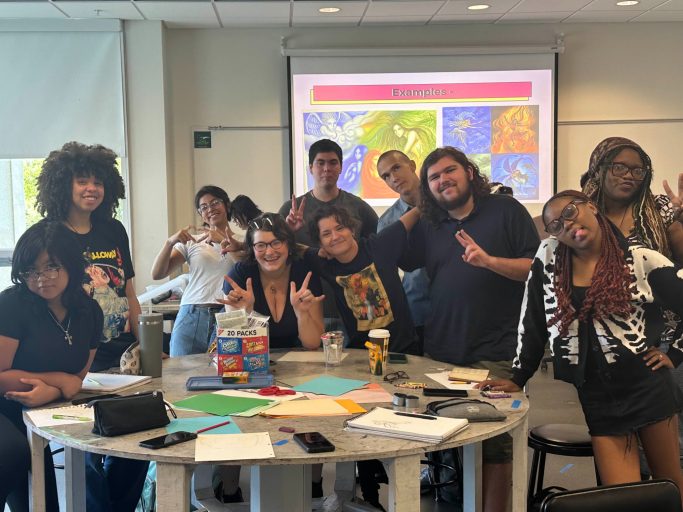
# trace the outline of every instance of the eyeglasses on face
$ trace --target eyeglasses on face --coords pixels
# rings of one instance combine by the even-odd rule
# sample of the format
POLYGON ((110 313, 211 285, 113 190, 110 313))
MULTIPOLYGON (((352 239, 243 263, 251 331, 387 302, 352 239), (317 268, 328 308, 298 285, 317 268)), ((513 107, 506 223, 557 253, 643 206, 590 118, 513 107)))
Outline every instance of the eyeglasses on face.
POLYGON ((59 265, 49 265, 43 271, 32 270, 20 273, 20 277, 25 281, 30 281, 35 282, 42 278, 46 280, 52 280, 58 278, 59 272, 63 267, 59 265))
POLYGON ((641 167, 631 167, 625 164, 621 163, 612 163, 605 166, 611 171, 614 176, 619 177, 624 177, 628 173, 630 173, 633 179, 640 181, 644 179, 648 175, 649 169, 641 167))
POLYGON ((588 202, 581 199, 575 199, 566 205, 562 210, 559 218, 553 220, 546 224, 545 231, 551 235, 559 235, 563 230, 565 221, 574 220, 579 214, 578 205, 588 202))
POLYGON ((224 202, 220 199, 214 199, 208 203, 200 204, 197 210, 200 214, 203 214, 223 203, 224 202))
POLYGON ((385 375, 383 380, 391 383, 400 379, 408 379, 410 378, 408 374, 404 371, 398 371, 396 372, 390 373, 386 375, 385 375))
POLYGON ((261 253, 266 251, 267 247, 271 247, 272 249, 277 250, 283 246, 284 242, 278 239, 275 239, 270 242, 257 242, 253 244, 254 251, 257 253, 261 253))

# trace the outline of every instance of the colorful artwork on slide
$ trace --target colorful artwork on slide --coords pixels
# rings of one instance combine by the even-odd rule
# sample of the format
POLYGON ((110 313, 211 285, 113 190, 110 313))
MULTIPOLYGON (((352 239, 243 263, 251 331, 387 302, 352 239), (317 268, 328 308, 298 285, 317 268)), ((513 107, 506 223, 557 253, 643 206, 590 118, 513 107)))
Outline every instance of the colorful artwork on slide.
MULTIPOLYGON (((304 135, 304 146, 306 153, 314 142, 322 138, 332 139, 341 146, 343 154, 343 164, 338 183, 339 188, 366 198, 389 199, 397 197, 377 175, 377 160, 382 153, 391 149, 400 149, 419 164, 436 146, 436 110, 402 110, 394 111, 376 110, 372 111, 310 112, 303 113, 304 135)), ((307 184, 309 189, 313 187, 313 179, 306 165, 307 184)))

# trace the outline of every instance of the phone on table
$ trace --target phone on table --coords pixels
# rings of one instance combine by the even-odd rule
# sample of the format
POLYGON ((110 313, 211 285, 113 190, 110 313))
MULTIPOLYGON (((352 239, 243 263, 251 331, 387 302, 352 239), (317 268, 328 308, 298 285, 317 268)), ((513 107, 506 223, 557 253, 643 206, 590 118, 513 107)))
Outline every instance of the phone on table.
POLYGON ((335 446, 319 432, 309 432, 305 433, 297 433, 293 435, 294 440, 308 453, 315 453, 330 452, 335 450, 335 446))
POLYGON ((197 438, 197 434, 192 432, 182 431, 172 433, 142 441, 138 444, 142 447, 153 449, 158 449, 170 446, 195 439, 197 438))
POLYGON ((391 364, 407 364, 407 357, 405 354, 399 353, 395 353, 389 352, 388 357, 388 363, 391 364))

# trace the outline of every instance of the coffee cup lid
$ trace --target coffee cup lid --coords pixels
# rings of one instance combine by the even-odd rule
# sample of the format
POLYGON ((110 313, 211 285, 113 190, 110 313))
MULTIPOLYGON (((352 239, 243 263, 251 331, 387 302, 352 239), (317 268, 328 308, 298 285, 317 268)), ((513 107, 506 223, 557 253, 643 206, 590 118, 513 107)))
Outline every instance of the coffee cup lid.
POLYGON ((388 338, 390 337, 390 333, 388 330, 384 329, 373 329, 368 332, 369 337, 374 338, 388 338))

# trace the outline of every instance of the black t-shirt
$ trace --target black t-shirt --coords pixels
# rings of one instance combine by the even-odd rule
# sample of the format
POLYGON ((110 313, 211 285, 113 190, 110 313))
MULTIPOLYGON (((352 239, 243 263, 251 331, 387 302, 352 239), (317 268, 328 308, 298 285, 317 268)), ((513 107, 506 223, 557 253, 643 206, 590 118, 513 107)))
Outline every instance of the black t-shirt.
POLYGON ((47 303, 30 292, 14 286, 0 293, 0 335, 18 340, 19 344, 12 365, 12 369, 38 373, 55 371, 76 374, 82 371, 88 360, 90 349, 96 348, 101 337, 103 321, 102 311, 95 301, 86 297, 82 308, 70 308, 61 326, 68 330, 72 340, 71 346, 66 340, 64 332, 50 315, 47 303))
POLYGON ((367 340, 369 330, 379 328, 389 329, 390 333, 390 351, 395 352, 417 354, 417 348, 415 331, 407 301, 398 272, 397 262, 407 246, 406 231, 402 223, 397 221, 378 233, 359 240, 359 250, 357 255, 350 263, 342 263, 335 259, 329 260, 321 258, 317 255, 318 249, 310 249, 306 252, 305 259, 325 280, 333 285, 336 303, 349 336, 349 348, 362 348, 367 340))
POLYGON ((84 256, 88 262, 84 287, 89 296, 96 300, 100 306, 104 315, 103 340, 108 340, 118 338, 129 338, 133 342, 129 316, 129 306, 126 294, 126 284, 128 280, 134 277, 134 272, 129 249, 129 240, 124 227, 117 219, 108 222, 94 223, 89 233, 85 234, 72 233, 74 237, 82 248, 84 256))
POLYGON ((463 228, 481 248, 492 256, 506 258, 533 258, 540 242, 532 219, 526 209, 514 198, 498 195, 488 195, 478 199, 472 212, 464 219, 445 218, 436 226, 422 218, 409 235, 411 264, 403 267, 406 271, 425 266, 430 282, 431 310, 425 324, 425 352, 436 360, 464 366, 482 360, 494 361, 510 360, 514 357, 524 286, 524 282, 511 280, 492 271, 468 264, 461 258, 465 250, 453 235, 463 228))
MULTIPOLYGON (((246 280, 251 277, 255 301, 254 310, 259 313, 270 317, 269 324, 269 339, 271 348, 283 348, 298 347, 302 344, 299 339, 297 319, 289 298, 289 287, 286 293, 287 299, 282 317, 279 322, 275 321, 269 308, 261 281, 258 265, 254 263, 237 262, 228 275, 242 288, 246 288, 246 280)), ((311 270, 307 264, 300 260, 293 260, 290 270, 289 282, 294 281, 298 290, 302 284, 307 274, 311 270)), ((322 294, 320 278, 314 273, 309 282, 308 288, 316 297, 322 294)), ((226 295, 232 288, 227 281, 223 285, 223 290, 226 295)))

